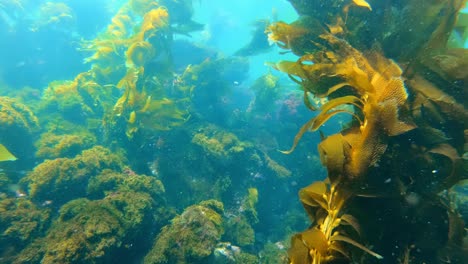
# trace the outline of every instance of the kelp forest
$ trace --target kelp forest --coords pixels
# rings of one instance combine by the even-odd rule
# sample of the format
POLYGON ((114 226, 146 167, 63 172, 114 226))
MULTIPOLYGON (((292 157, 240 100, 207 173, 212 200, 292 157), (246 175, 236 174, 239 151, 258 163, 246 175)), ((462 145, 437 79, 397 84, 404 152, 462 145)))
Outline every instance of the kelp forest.
POLYGON ((468 48, 468 8, 466 0, 288 0, 287 4, 297 15, 293 21, 260 17, 252 25, 251 41, 239 44, 233 55, 224 54, 208 43, 197 43, 195 35, 211 40, 234 23, 221 14, 221 32, 194 19, 196 10, 209 2, 185 0, 105 0, 109 6, 95 4, 96 14, 109 14, 98 30, 86 23, 81 30, 95 30, 90 34, 79 33, 79 1, 54 1, 0 0, 0 55, 6 59, 0 63, 0 263, 187 263, 254 264, 384 263, 393 264, 468 263, 468 241, 466 223, 468 219, 468 48), (36 53, 58 54, 58 66, 36 76, 24 70, 31 66, 37 71, 53 62, 27 54, 28 59, 14 62, 14 51, 31 45, 36 53), (251 74, 258 54, 268 54, 260 75, 251 74), (68 48, 58 52, 54 45, 68 48), (77 61, 66 65, 63 60, 77 61))

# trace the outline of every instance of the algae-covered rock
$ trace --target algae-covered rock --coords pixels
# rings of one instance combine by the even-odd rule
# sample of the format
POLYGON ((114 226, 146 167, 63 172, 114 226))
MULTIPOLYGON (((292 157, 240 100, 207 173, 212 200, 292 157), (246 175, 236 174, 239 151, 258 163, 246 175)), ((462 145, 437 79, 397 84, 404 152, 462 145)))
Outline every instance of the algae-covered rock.
POLYGON ((229 157, 237 153, 245 152, 243 151, 254 146, 249 142, 242 141, 234 134, 226 131, 220 128, 213 125, 211 125, 204 128, 200 132, 195 134, 192 139, 192 143, 200 146, 208 153, 214 156, 219 157, 229 157))
POLYGON ((35 144, 37 148, 36 155, 37 158, 46 159, 53 159, 63 157, 73 157, 75 156, 85 149, 89 148, 96 143, 96 137, 88 131, 83 131, 76 134, 67 134, 59 135, 49 132, 42 134, 40 139, 35 144))
MULTIPOLYGON (((166 207, 165 189, 161 181, 152 176, 139 175, 135 174, 121 173, 109 170, 104 170, 103 172, 90 180, 87 189, 87 197, 92 198, 100 199, 107 196, 111 196, 115 199, 119 198, 126 199, 125 194, 130 191, 133 192, 148 194, 153 200, 153 212, 159 220, 157 222, 161 224, 170 218, 171 214, 166 207)), ((134 218, 132 221, 135 222, 134 218)))
POLYGON ((226 221, 226 230, 225 239, 226 239, 240 246, 244 246, 253 245, 255 241, 255 232, 253 228, 244 215, 239 215, 234 217, 230 218, 226 221))
POLYGON ((40 201, 52 200, 56 204, 62 204, 73 199, 86 196, 86 189, 89 179, 97 175, 105 169, 111 169, 121 171, 122 167, 122 157, 101 146, 96 146, 92 148, 84 151, 79 155, 73 158, 60 158, 52 160, 47 160, 40 164, 21 181, 28 187, 30 196, 33 200, 40 201))
POLYGON ((226 233, 224 238, 240 246, 244 246, 253 245, 255 241, 255 231, 253 225, 259 222, 256 206, 258 201, 258 190, 255 188, 249 188, 247 193, 242 202, 237 212, 231 215, 227 220, 225 224, 226 229, 226 233))
POLYGON ((279 77, 274 76, 271 72, 258 78, 251 87, 255 94, 255 98, 253 100, 250 104, 249 108, 251 113, 259 114, 263 115, 269 113, 271 114, 274 110, 276 106, 276 101, 280 99, 282 88, 278 83, 279 77))
POLYGON ((0 135, 4 133, 16 133, 15 136, 18 136, 18 133, 27 134, 32 132, 39 127, 38 119, 30 109, 25 105, 19 102, 12 98, 6 97, 0 97, 0 135))
POLYGON ((43 256, 41 262, 46 263, 76 263, 79 261, 87 262, 104 257, 105 253, 117 247, 121 241, 124 231, 122 224, 119 221, 120 212, 107 201, 90 201, 84 198, 71 201, 62 207, 60 211, 60 217, 53 225, 43 243, 42 252, 43 256))
POLYGON ((32 156, 33 149, 32 134, 39 129, 39 125, 38 120, 34 113, 25 105, 12 98, 6 97, 0 97, 0 143, 4 145, 11 153, 21 160, 29 160, 32 156))
POLYGON ((50 209, 38 207, 29 200, 25 198, 10 198, 0 197, 0 256, 4 256, 7 251, 13 252, 23 247, 34 239, 42 234, 49 224, 50 209))
POLYGON ((286 248, 283 244, 282 242, 275 242, 277 243, 267 242, 264 247, 259 254, 260 256, 261 263, 270 264, 272 264, 289 263, 287 255, 286 248))
POLYGON ((232 244, 228 242, 219 243, 214 251, 213 258, 211 263, 222 264, 233 264, 237 263, 241 264, 252 264, 259 263, 259 260, 257 256, 241 251, 241 248, 232 244))
POLYGON ((48 231, 46 236, 33 242, 17 256, 15 262, 21 263, 127 263, 143 255, 143 251, 150 247, 152 242, 150 234, 154 233, 167 223, 169 218, 173 215, 166 205, 164 197, 164 187, 161 182, 154 177, 142 175, 120 173, 107 169, 90 180, 86 191, 88 198, 80 198, 70 201, 62 206, 59 211, 59 215, 48 231))
MULTIPOLYGON (((151 225, 153 219, 152 214, 152 199, 148 194, 128 192, 113 196, 109 196, 101 200, 91 201, 84 198, 74 200, 64 205, 60 210, 60 216, 53 224, 46 237, 42 239, 40 248, 33 246, 40 258, 40 263, 105 263, 116 259, 118 255, 132 246, 137 240, 135 236, 140 235, 145 232, 145 228, 151 225)), ((28 255, 29 247, 18 257, 21 259, 28 255)))
POLYGON ((87 190, 88 196, 101 198, 105 196, 106 193, 110 191, 125 190, 130 190, 138 192, 144 192, 150 194, 153 198, 158 196, 162 196, 165 190, 163 184, 156 177, 150 176, 141 175, 125 173, 121 173, 110 170, 105 170, 95 177, 90 180, 88 186, 87 190))
POLYGON ((85 101, 79 92, 80 85, 81 85, 86 81, 87 75, 85 74, 80 74, 72 81, 55 81, 49 84, 49 87, 44 91, 44 95, 42 99, 40 108, 46 112, 49 113, 61 114, 61 118, 76 122, 77 121, 82 122, 86 116, 94 115, 93 110, 85 101))
POLYGON ((164 227, 158 236, 151 250, 146 256, 144 260, 144 264, 153 263, 205 263, 219 241, 223 232, 222 219, 223 207, 223 203, 213 200, 209 200, 189 207, 180 215, 173 219, 171 224, 164 227))

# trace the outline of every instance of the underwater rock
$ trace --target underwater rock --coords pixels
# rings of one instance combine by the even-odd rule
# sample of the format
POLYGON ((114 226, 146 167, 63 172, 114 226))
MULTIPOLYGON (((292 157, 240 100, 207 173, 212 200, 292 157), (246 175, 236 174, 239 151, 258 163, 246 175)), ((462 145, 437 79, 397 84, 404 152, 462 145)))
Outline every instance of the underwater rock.
POLYGON ((255 244, 255 231, 253 226, 259 222, 258 215, 256 207, 258 202, 258 190, 255 188, 249 188, 238 209, 235 213, 230 212, 225 222, 226 232, 223 238, 236 244, 240 246, 247 246, 255 244))
MULTIPOLYGON (((144 242, 139 236, 148 231, 154 219, 152 215, 152 200, 150 196, 144 193, 128 192, 113 196, 109 196, 102 200, 91 201, 84 198, 74 200, 64 205, 60 210, 60 216, 53 224, 46 237, 40 240, 40 248, 36 253, 42 263, 74 263, 81 262, 104 263, 121 258, 133 247, 143 246, 144 242)), ((38 250, 33 244, 18 256, 18 260, 27 257, 31 250, 38 250)))
POLYGON ((242 251, 239 247, 232 245, 228 242, 222 242, 217 244, 215 250, 214 248, 213 257, 215 263, 231 264, 236 263, 235 260, 235 255, 239 254, 242 251))
POLYGON ((34 114, 27 106, 12 98, 6 97, 0 97, 0 113, 1 135, 8 133, 9 134, 15 134, 16 137, 19 134, 29 134, 33 132, 39 128, 39 125, 37 117, 34 114))
POLYGON ((241 214, 240 215, 234 216, 229 217, 225 223, 226 235, 225 233, 224 239, 231 241, 236 244, 240 246, 250 246, 254 244, 255 240, 255 231, 252 226, 248 219, 245 215, 241 214))
POLYGON ((144 259, 144 264, 169 263, 207 263, 207 259, 211 256, 224 231, 222 224, 223 204, 215 200, 209 200, 186 208, 183 213, 172 220, 171 224, 164 227, 157 237, 153 247, 144 259))
POLYGON ((91 179, 88 188, 88 197, 95 200, 84 198, 75 199, 65 204, 60 208, 58 217, 54 221, 44 237, 36 240, 32 243, 15 258, 18 263, 23 263, 27 261, 49 263, 74 263, 81 262, 102 263, 130 261, 141 255, 151 245, 152 241, 148 234, 153 234, 168 222, 173 213, 166 205, 166 201, 164 197, 164 187, 160 181, 153 177, 143 175, 118 173, 107 169, 97 176, 91 179))
POLYGON ((37 149, 36 153, 36 157, 40 159, 70 158, 75 156, 80 153, 84 150, 89 148, 96 143, 96 137, 89 132, 84 130, 78 134, 70 134, 58 135, 51 132, 47 132, 41 135, 41 137, 35 144, 37 149))
POLYGON ((13 253, 21 249, 30 243, 36 238, 42 235, 48 226, 49 225, 51 210, 47 208, 40 208, 26 198, 6 198, 0 196, 0 262, 9 263, 11 260, 13 253))
POLYGON ((111 192, 113 192, 115 196, 119 190, 131 190, 137 192, 146 193, 150 195, 155 201, 158 204, 164 205, 165 203, 164 195, 165 189, 161 181, 156 178, 157 177, 136 174, 132 172, 128 168, 124 168, 123 172, 118 172, 106 169, 96 176, 91 178, 88 183, 87 190, 87 197, 101 199, 111 192))
POLYGON ((259 258, 254 255, 242 251, 239 247, 232 244, 228 242, 220 242, 216 247, 213 253, 213 257, 210 263, 223 264, 236 264, 234 263, 250 264, 259 263, 259 258))
POLYGON ((208 153, 212 155, 217 157, 232 158, 232 156, 245 151, 253 146, 250 142, 246 142, 242 141, 234 134, 212 125, 203 128, 200 132, 195 134, 192 139, 192 143, 200 146, 208 153))
POLYGON ((256 79, 254 83, 251 85, 250 89, 254 92, 255 96, 249 105, 248 112, 251 114, 253 114, 265 116, 269 115, 271 116, 277 106, 276 102, 280 99, 283 88, 279 83, 279 77, 276 76, 270 73, 267 73, 256 79))
POLYGON ((32 158, 33 148, 32 135, 39 130, 39 123, 36 116, 29 107, 12 98, 6 97, 0 97, 0 144, 2 144, 14 155, 18 158, 20 163, 29 162, 32 158))
POLYGON ((99 174, 105 169, 112 169, 117 171, 121 171, 123 166, 122 163, 123 159, 120 155, 113 153, 108 149, 101 146, 96 146, 91 149, 85 150, 79 155, 73 158, 59 158, 52 160, 47 160, 40 164, 21 181, 23 185, 27 186, 30 197, 34 200, 40 202, 51 200, 57 206, 74 199, 86 196, 86 189, 89 180, 99 174), (73 187, 73 193, 69 190, 73 187))

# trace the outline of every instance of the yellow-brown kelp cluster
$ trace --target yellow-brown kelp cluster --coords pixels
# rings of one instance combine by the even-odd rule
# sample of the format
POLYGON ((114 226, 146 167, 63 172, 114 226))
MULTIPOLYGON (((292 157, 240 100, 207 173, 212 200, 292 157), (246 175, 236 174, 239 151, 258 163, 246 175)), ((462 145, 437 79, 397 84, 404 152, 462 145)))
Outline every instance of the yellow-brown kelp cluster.
POLYGON ((299 192, 300 199, 312 222, 309 229, 293 236, 289 254, 291 263, 463 263, 468 261, 468 253, 463 222, 451 203, 449 194, 454 185, 467 177, 466 160, 460 157, 466 154, 466 125, 468 114, 465 108, 467 87, 467 49, 449 49, 446 43, 456 24, 457 16, 465 2, 458 0, 424 2, 416 0, 398 4, 393 1, 317 1, 313 4, 305 1, 290 1, 301 16, 296 22, 289 24, 282 22, 275 23, 266 28, 270 40, 278 43, 281 48, 289 49, 301 57, 296 61, 279 61, 272 66, 285 73, 303 88, 305 106, 318 114, 304 124, 295 138, 292 148, 284 153, 292 153, 306 131, 315 131, 336 114, 350 114, 351 120, 339 133, 325 137, 318 147, 322 162, 328 171, 328 177, 304 188, 299 192))
POLYGON ((155 63, 158 58, 168 56, 169 26, 169 15, 168 10, 156 1, 130 1, 121 7, 108 26, 106 30, 93 40, 83 42, 81 50, 93 52, 84 62, 92 63, 91 69, 78 75, 74 81, 52 83, 46 91, 46 108, 55 107, 67 117, 75 120, 80 119, 88 123, 89 128, 95 127, 96 120, 102 119, 103 126, 110 131, 123 124, 126 126, 125 133, 130 138, 141 128, 152 130, 166 130, 184 123, 189 116, 186 110, 189 94, 173 83, 173 75, 166 72, 169 65, 164 65, 165 71, 149 74, 144 71, 149 62, 155 63))

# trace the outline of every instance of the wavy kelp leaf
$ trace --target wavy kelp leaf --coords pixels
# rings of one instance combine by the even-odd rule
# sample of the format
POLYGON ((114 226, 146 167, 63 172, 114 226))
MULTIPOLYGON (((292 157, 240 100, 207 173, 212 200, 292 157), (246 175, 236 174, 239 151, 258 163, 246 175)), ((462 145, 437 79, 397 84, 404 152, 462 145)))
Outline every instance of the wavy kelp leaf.
POLYGON ((139 111, 143 113, 147 111, 151 105, 152 96, 151 98, 151 96, 147 96, 145 103, 145 104, 141 110, 139 111))
POLYGON ((329 88, 326 94, 322 96, 318 96, 320 97, 324 97, 327 96, 327 97, 334 92, 344 87, 349 86, 350 86, 350 83, 346 82, 342 82, 342 83, 337 84, 329 88))
POLYGON ((468 175, 462 175, 464 174, 459 172, 462 168, 462 160, 460 156, 458 154, 457 150, 450 145, 448 144, 438 144, 440 145, 436 146, 429 150, 430 153, 432 153, 444 156, 449 159, 450 159, 451 163, 451 168, 450 173, 445 180, 445 184, 444 188, 448 186, 452 186, 460 180, 468 177, 468 175))
POLYGON ((426 143, 422 145, 437 145, 448 141, 452 138, 450 138, 441 130, 427 126, 423 126, 425 127, 420 127, 417 129, 421 131, 421 137, 424 143, 426 143))
POLYGON ((344 110, 336 110, 331 112, 325 113, 326 114, 321 113, 317 116, 311 119, 305 124, 301 127, 299 131, 294 138, 292 147, 289 150, 285 151, 279 151, 284 154, 289 154, 293 152, 297 146, 299 142, 299 141, 302 137, 308 130, 315 131, 325 122, 330 118, 336 114, 344 112, 349 113, 351 112, 344 110))
POLYGON ((396 136, 407 132, 411 130, 416 128, 416 125, 406 122, 399 121, 398 104, 396 100, 388 100, 380 104, 380 105, 384 110, 380 112, 380 117, 383 128, 384 126, 384 131, 390 136, 396 136))
POLYGON ((150 60, 155 56, 155 52, 154 48, 149 42, 145 41, 137 41, 133 43, 132 43, 125 53, 127 59, 126 63, 127 67, 135 66, 138 67, 142 66, 150 60))
POLYGON ((3 144, 0 144, 0 162, 5 161, 13 161, 17 159, 3 144))
POLYGON ((271 43, 276 43, 280 47, 284 49, 290 49, 297 40, 302 38, 302 37, 310 32, 310 29, 297 24, 297 23, 288 24, 282 21, 278 21, 269 25, 264 32, 268 34, 268 41, 271 43))
POLYGON ((295 234, 291 239, 291 246, 289 250, 288 249, 288 254, 290 261, 290 263, 301 264, 310 264, 311 262, 311 258, 309 254, 309 250, 304 244, 302 240, 301 234, 295 234))
POLYGON ((307 79, 306 72, 302 69, 301 64, 300 64, 294 61, 280 61, 276 63, 267 63, 267 65, 272 67, 275 69, 288 74, 297 76, 303 79, 307 79))
POLYGON ((350 225, 360 236, 361 234, 361 229, 359 224, 356 218, 353 216, 349 214, 345 214, 340 217, 342 222, 342 223, 350 225))
POLYGON ((324 182, 320 181, 318 181, 306 187, 301 189, 299 192, 299 196, 302 203, 313 207, 317 207, 319 206, 325 209, 327 209, 327 202, 324 197, 326 193, 327 189, 327 188, 324 182))
POLYGON ((327 121, 332 117, 337 114, 342 113, 347 113, 352 115, 355 116, 354 113, 347 110, 342 109, 338 109, 330 112, 322 112, 314 118, 314 121, 309 129, 311 131, 315 131, 318 129, 327 121))
POLYGON ((357 177, 363 175, 371 167, 377 164, 381 156, 386 151, 388 136, 383 131, 382 125, 379 121, 378 118, 381 112, 386 110, 375 108, 376 114, 368 117, 364 126, 348 131, 343 135, 345 140, 350 145, 352 150, 348 156, 350 158, 346 164, 347 177, 357 177))
POLYGON ((445 123, 446 121, 444 117, 440 112, 437 107, 435 103, 431 101, 421 93, 416 93, 412 105, 411 110, 413 118, 419 123, 423 123, 430 124, 430 123, 441 124, 445 123))
POLYGON ((454 120, 459 120, 463 122, 468 122, 468 112, 465 108, 464 105, 460 104, 451 96, 439 89, 433 84, 421 76, 417 75, 409 81, 410 86, 419 93, 426 97, 426 98, 440 107, 440 111, 450 117, 454 120))
POLYGON ((304 133, 308 131, 309 127, 311 127, 312 126, 314 121, 315 121, 315 118, 312 118, 305 124, 301 127, 299 131, 296 135, 293 141, 293 145, 289 150, 285 151, 279 150, 281 153, 285 154, 289 154, 293 152, 297 146, 297 145, 299 141, 302 137, 304 133))
POLYGON ((328 242, 323 232, 315 228, 313 228, 308 230, 301 233, 301 238, 305 246, 310 249, 314 249, 318 251, 321 255, 326 255, 328 248, 328 242))
POLYGON ((355 114, 349 111, 340 109, 329 112, 332 108, 345 104, 352 104, 361 107, 360 103, 360 99, 355 96, 346 96, 337 98, 330 101, 325 104, 319 109, 323 110, 315 117, 311 119, 305 124, 301 128, 294 138, 293 145, 289 150, 285 151, 279 151, 284 154, 289 154, 293 152, 297 146, 298 142, 302 137, 308 130, 312 131, 316 131, 320 127, 329 119, 335 115, 339 113, 348 113, 352 115, 357 118, 355 114))
POLYGON ((383 256, 380 255, 376 253, 359 243, 348 237, 340 235, 334 235, 331 237, 331 241, 341 241, 352 245, 358 248, 375 257, 378 259, 383 259, 383 256))
POLYGON ((400 77, 403 73, 402 69, 400 67, 396 62, 391 59, 386 58, 383 54, 380 53, 375 51, 372 51, 368 56, 369 58, 372 62, 372 64, 377 72, 381 75, 385 77, 386 79, 390 79, 396 77, 400 77))
POLYGON ((350 104, 360 107, 362 106, 362 102, 361 101, 358 97, 351 95, 347 96, 345 96, 334 99, 331 100, 326 103, 320 107, 320 109, 322 112, 326 112, 338 106, 346 104, 350 104))
POLYGON ((338 176, 342 175, 344 167, 347 154, 350 150, 351 146, 344 140, 343 135, 339 133, 329 136, 319 144, 318 149, 320 156, 322 164, 328 169, 330 182, 334 183, 338 176))
POLYGON ((398 106, 403 105, 406 101, 408 97, 408 94, 405 87, 402 78, 393 78, 389 80, 385 80, 381 83, 376 83, 375 87, 381 88, 376 90, 377 92, 377 101, 380 102, 388 100, 395 100, 398 106))
POLYGON ((312 220, 315 220, 315 226, 321 226, 324 222, 328 215, 329 215, 327 210, 321 209, 318 210, 317 209, 314 215, 315 218, 312 220))
POLYGON ((339 253, 348 259, 351 259, 349 254, 346 250, 341 244, 335 243, 331 243, 329 247, 330 250, 335 251, 339 253))
MULTIPOLYGON (((468 68, 468 49, 447 49, 449 50, 444 50, 439 54, 427 58, 423 61, 424 65, 431 69, 433 71, 440 75, 444 80, 451 82, 458 80, 468 81, 468 71, 465 70, 468 68)), ((463 14, 467 17, 468 17, 468 14, 463 14)))

